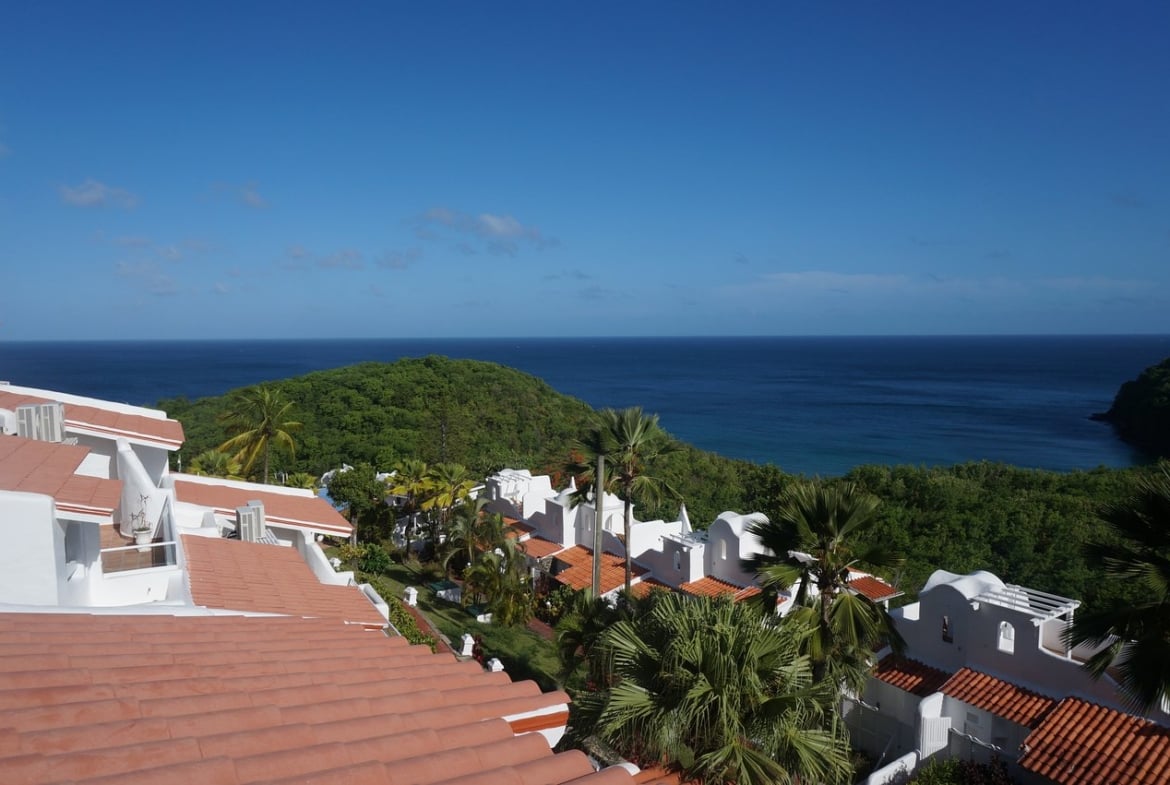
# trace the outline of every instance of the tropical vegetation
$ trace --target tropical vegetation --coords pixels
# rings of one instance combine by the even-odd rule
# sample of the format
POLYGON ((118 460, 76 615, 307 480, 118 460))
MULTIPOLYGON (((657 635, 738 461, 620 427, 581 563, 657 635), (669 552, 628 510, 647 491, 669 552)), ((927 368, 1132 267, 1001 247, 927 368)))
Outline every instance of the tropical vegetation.
POLYGON ((1134 585, 1136 598, 1088 609, 1077 614, 1067 640, 1072 646, 1087 643, 1103 647, 1084 666, 1098 679, 1108 671, 1115 675, 1132 706, 1142 714, 1170 699, 1170 469, 1163 467, 1160 473, 1140 479, 1133 494, 1126 501, 1105 506, 1101 513, 1115 538, 1090 542, 1086 549, 1090 562, 1099 565, 1111 580, 1134 585))
POLYGON ((860 537, 874 524, 880 500, 852 483, 829 485, 806 482, 793 485, 773 517, 751 524, 747 530, 758 538, 767 551, 745 561, 745 568, 755 572, 763 589, 763 609, 774 608, 778 592, 794 588, 792 610, 787 613, 784 624, 799 628, 800 649, 811 661, 813 680, 847 685, 858 691, 863 686, 874 650, 888 643, 898 652, 905 646, 886 609, 863 594, 847 589, 851 569, 876 569, 889 571, 899 566, 903 558, 880 542, 864 544, 860 537))
POLYGON ((1142 371, 1137 378, 1123 383, 1119 389, 1109 410, 1094 417, 1111 423, 1122 439, 1151 454, 1170 458, 1170 357, 1161 362, 1142 371))
POLYGON ((635 619, 623 619, 607 627, 593 647, 591 657, 601 678, 598 689, 576 696, 573 722, 591 730, 628 758, 643 765, 656 764, 680 771, 683 777, 712 785, 782 783, 845 783, 851 774, 847 737, 836 711, 836 690, 814 681, 810 661, 800 653, 799 639, 788 628, 765 625, 757 606, 663 592, 653 594, 650 608, 635 619))
MULTIPOLYGON (((303 423, 295 455, 274 451, 271 456, 273 470, 321 474, 342 464, 364 461, 386 472, 407 460, 438 461, 441 429, 429 402, 446 395, 452 403, 445 413, 448 461, 461 463, 478 477, 509 464, 552 474, 558 483, 568 482, 564 469, 577 438, 595 425, 595 414, 581 402, 555 392, 535 378, 493 364, 432 357, 387 364, 370 363, 269 383, 296 405, 297 419, 303 423)), ((1124 500, 1135 480, 1150 469, 1101 469, 1063 473, 1025 469, 995 463, 977 462, 944 467, 859 466, 843 478, 819 480, 825 485, 849 481, 883 500, 873 524, 858 536, 858 547, 884 542, 907 557, 902 567, 890 576, 910 598, 936 568, 962 572, 986 568, 1019 584, 1085 600, 1087 607, 1137 596, 1127 584, 1103 580, 1103 571, 1084 558, 1083 543, 1111 536, 1096 512, 1100 504, 1124 500)), ((801 480, 774 466, 731 460, 678 442, 678 450, 658 457, 653 473, 680 494, 695 525, 702 528, 724 510, 759 511, 775 519, 788 487, 801 480)), ((182 451, 183 463, 224 441, 223 425, 217 418, 235 397, 230 395, 194 401, 171 399, 158 404, 183 422, 188 439, 182 451)), ((678 501, 639 503, 639 518, 674 518, 678 501)))
POLYGON ((279 388, 268 385, 259 385, 239 390, 232 394, 226 408, 216 417, 230 437, 217 447, 220 452, 234 453, 234 459, 240 463, 245 474, 251 474, 259 461, 262 467, 258 477, 265 483, 269 480, 271 455, 274 448, 295 455, 295 443, 291 435, 302 428, 302 422, 291 419, 292 401, 286 398, 279 388))

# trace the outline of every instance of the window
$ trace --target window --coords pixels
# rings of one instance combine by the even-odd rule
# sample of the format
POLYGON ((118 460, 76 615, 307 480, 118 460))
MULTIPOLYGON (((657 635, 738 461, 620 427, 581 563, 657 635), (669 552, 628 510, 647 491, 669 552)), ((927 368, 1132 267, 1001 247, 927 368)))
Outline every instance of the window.
POLYGON ((953 633, 948 616, 944 615, 942 618, 942 640, 947 643, 953 643, 953 633))
POLYGON ((1014 626, 1005 621, 999 624, 997 647, 999 651, 1010 654, 1014 654, 1014 626))
POLYGON ((681 553, 676 550, 673 556, 674 569, 677 571, 681 571, 681 553))
POLYGON ((720 539, 720 557, 723 561, 727 559, 727 539, 720 539))

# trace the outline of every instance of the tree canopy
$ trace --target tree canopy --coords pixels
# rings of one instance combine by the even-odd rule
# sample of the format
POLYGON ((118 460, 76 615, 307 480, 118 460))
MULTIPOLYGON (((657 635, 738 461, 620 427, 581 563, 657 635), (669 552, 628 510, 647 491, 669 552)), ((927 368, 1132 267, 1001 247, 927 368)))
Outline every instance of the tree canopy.
POLYGON ((1147 368, 1135 379, 1123 383, 1117 393, 1111 407, 1106 413, 1094 417, 1110 422, 1122 439, 1149 453, 1164 457, 1170 457, 1170 357, 1160 363, 1147 368))

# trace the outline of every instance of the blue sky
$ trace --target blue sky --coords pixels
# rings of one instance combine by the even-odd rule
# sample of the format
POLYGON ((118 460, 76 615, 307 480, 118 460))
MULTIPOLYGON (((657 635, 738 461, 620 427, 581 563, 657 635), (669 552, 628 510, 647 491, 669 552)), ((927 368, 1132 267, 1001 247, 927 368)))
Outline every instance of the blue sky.
POLYGON ((44 3, 8 4, 0 45, 0 340, 141 338, 1040 333, 1170 333, 1170 3, 402 3, 44 3))

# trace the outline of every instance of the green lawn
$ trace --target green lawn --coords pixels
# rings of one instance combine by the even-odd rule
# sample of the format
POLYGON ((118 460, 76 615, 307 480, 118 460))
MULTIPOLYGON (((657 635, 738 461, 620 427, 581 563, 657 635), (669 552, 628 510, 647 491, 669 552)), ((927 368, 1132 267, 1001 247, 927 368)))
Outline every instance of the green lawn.
POLYGON ((460 651, 463 633, 481 636, 486 657, 498 657, 513 680, 533 679, 546 691, 560 687, 557 678, 559 664, 553 643, 522 627, 509 628, 479 623, 462 607, 437 598, 426 585, 435 579, 421 573, 417 564, 395 564, 382 577, 393 586, 397 598, 402 599, 405 586, 413 586, 418 589, 418 608, 450 641, 453 649, 460 651))

